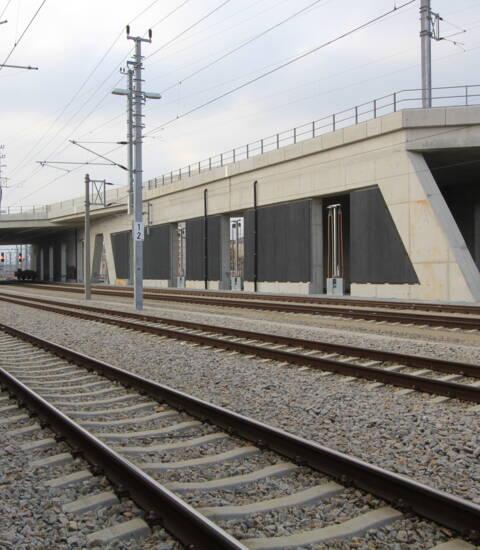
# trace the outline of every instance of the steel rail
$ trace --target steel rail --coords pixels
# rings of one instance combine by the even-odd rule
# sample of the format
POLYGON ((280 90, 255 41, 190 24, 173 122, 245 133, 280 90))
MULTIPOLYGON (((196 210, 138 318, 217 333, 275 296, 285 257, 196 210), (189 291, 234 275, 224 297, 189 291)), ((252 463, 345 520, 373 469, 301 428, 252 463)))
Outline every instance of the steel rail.
POLYGON ((0 293, 0 299, 12 303, 29 307, 36 307, 58 313, 65 313, 65 309, 49 308, 55 306, 98 313, 110 316, 117 316, 149 322, 165 324, 182 328, 213 333, 282 345, 345 355, 385 362, 398 362, 410 367, 423 368, 428 368, 434 371, 449 374, 456 374, 480 378, 480 366, 468 363, 383 351, 360 347, 291 337, 227 327, 161 317, 151 314, 146 314, 105 309, 101 307, 82 304, 74 304, 53 300, 33 297, 4 295, 0 293), (38 306, 33 306, 32 302, 42 304, 38 306))
MULTIPOLYGON (((193 296, 204 296, 282 302, 294 302, 312 304, 334 304, 355 307, 373 307, 397 309, 407 309, 422 311, 434 311, 456 313, 462 313, 474 315, 480 315, 480 305, 470 305, 439 303, 398 301, 393 301, 374 299, 349 298, 334 296, 314 296, 288 295, 245 292, 236 292, 198 289, 158 288, 144 288, 147 293, 163 293, 193 296)), ((43 286, 75 287, 84 288, 81 283, 62 283, 54 282, 46 284, 42 283, 34 283, 43 286)), ((96 289, 105 289, 120 290, 124 292, 130 291, 132 287, 121 287, 113 285, 92 285, 96 289)))
POLYGON ((234 432, 260 446, 264 446, 300 463, 307 464, 315 469, 339 479, 344 483, 350 483, 392 503, 401 508, 411 510, 420 515, 476 539, 479 537, 478 528, 480 524, 480 505, 432 488, 408 478, 278 429, 152 381, 59 345, 39 338, 14 328, 0 323, 0 330, 12 335, 84 367, 146 394, 155 399, 164 401, 178 410, 182 410, 204 421, 209 421, 231 433, 234 432))
POLYGON ((142 324, 111 317, 101 317, 88 313, 43 305, 42 309, 72 316, 96 322, 101 322, 125 328, 181 340, 189 341, 212 347, 234 351, 246 354, 252 354, 265 358, 278 360, 319 369, 376 382, 390 384, 404 388, 417 390, 442 396, 480 403, 480 387, 398 372, 390 371, 380 368, 313 356, 284 350, 268 348, 249 343, 234 342, 201 334, 193 334, 166 328, 142 324))
MULTIPOLYGON (((220 299, 210 298, 203 296, 185 296, 166 293, 144 291, 144 298, 153 300, 174 302, 247 309, 277 311, 281 312, 314 315, 320 315, 376 321, 396 322, 420 325, 440 326, 442 327, 480 330, 480 318, 421 314, 415 313, 373 311, 307 304, 277 303, 270 301, 224 298, 220 299)), ((98 295, 119 296, 132 296, 132 290, 105 290, 96 288, 91 291, 98 295)), ((73 287, 67 291, 81 293, 82 289, 78 287, 73 287)))
POLYGON ((86 460, 95 467, 101 469, 112 483, 123 490, 127 490, 129 495, 149 515, 148 519, 161 522, 163 526, 185 545, 192 545, 196 548, 202 549, 249 550, 245 546, 201 514, 136 466, 106 445, 63 413, 2 368, 0 368, 0 384, 8 389, 23 404, 36 414, 60 436, 64 437, 76 451, 80 451, 86 460))

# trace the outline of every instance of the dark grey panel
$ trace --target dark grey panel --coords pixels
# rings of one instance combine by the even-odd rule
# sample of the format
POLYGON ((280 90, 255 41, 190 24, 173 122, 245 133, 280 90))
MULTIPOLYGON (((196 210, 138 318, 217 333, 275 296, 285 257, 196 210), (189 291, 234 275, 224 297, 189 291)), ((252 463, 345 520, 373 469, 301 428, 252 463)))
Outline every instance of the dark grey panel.
POLYGON ((144 249, 144 279, 170 279, 170 260, 171 238, 170 234, 171 230, 170 224, 166 224, 158 226, 152 227, 145 233, 144 249))
POLYGON ((116 274, 117 279, 130 279, 130 259, 131 237, 131 231, 126 231, 110 235, 111 239, 114 259, 116 274))
POLYGON ((208 219, 208 280, 220 280, 220 253, 221 247, 220 236, 221 216, 209 216, 208 219))
POLYGON ((418 283, 418 279, 379 189, 372 189, 353 191, 350 196, 350 264, 351 282, 358 283, 418 283))
MULTIPOLYGON (((204 217, 186 222, 186 276, 187 280, 205 280, 205 242, 204 238, 205 232, 204 228, 205 222, 204 217)), ((207 251, 208 263, 208 280, 220 280, 220 230, 221 216, 209 216, 207 225, 208 243, 207 251)))
MULTIPOLYGON (((310 280, 311 233, 310 228, 310 200, 259 208, 257 233, 258 247, 258 281, 305 282, 310 280)), ((244 213, 245 221, 245 280, 253 281, 254 276, 254 211, 250 210, 244 213)))

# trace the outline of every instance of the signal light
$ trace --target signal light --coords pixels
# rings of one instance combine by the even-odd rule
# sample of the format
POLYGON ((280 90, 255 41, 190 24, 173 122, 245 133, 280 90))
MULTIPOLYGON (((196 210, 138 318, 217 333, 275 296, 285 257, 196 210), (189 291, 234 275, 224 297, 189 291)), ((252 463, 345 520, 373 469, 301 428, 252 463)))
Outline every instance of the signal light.
POLYGON ((2 251, 2 253, 0 253, 0 260, 3 264, 5 260, 5 255, 2 251))
POLYGON ((23 257, 21 253, 19 253, 18 256, 18 262, 21 263, 22 263, 23 257))

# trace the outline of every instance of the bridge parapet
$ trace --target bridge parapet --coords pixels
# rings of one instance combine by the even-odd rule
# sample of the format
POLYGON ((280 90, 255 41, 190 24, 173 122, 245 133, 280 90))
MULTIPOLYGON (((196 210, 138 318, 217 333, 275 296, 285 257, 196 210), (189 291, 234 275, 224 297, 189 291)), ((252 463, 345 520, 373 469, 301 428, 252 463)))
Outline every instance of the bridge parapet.
MULTIPOLYGON (((174 170, 144 182, 144 186, 149 190, 186 179, 208 171, 270 152, 335 131, 360 124, 393 113, 408 109, 422 109, 422 89, 409 89, 395 92, 329 115, 294 128, 281 132, 272 135, 174 170)), ((447 107, 474 106, 480 104, 480 85, 464 85, 460 86, 432 88, 432 107, 447 107)))

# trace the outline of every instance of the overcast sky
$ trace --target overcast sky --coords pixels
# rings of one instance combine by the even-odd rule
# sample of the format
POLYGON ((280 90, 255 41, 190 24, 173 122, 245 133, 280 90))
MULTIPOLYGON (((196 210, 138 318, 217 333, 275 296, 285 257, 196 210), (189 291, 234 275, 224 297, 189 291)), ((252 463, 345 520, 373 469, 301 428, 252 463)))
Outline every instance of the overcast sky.
MULTIPOLYGON (((408 0, 331 0, 299 0, 95 0, 47 0, 9 58, 8 64, 36 66, 39 70, 0 69, 1 122, 0 144, 5 144, 2 175, 9 177, 1 205, 39 205, 82 195, 84 173, 124 186, 126 173, 115 167, 71 165, 41 166, 36 161, 77 162, 92 160, 94 156, 69 143, 72 138, 91 148, 126 165, 126 148, 114 144, 126 137, 126 99, 109 93, 115 87, 126 87, 119 70, 131 54, 133 42, 127 40, 123 28, 130 22, 133 35, 144 35, 150 26, 153 30, 153 44, 143 44, 146 91, 163 92, 163 99, 147 101, 145 116, 144 179, 152 178, 255 140, 396 91, 420 87, 419 0, 403 8, 379 22, 338 41, 297 62, 185 117, 180 115, 325 42, 335 38, 408 0), (243 43, 312 4, 310 8, 208 68, 191 75, 243 43), (175 37, 219 7, 216 11, 179 37, 175 37), (72 169, 70 174, 58 168, 72 169)), ((432 0, 432 9, 442 15, 441 33, 462 45, 445 40, 433 43, 433 86, 449 86, 480 83, 478 72, 480 48, 480 2, 476 0, 432 0)), ((5 60, 43 0, 0 0, 0 19, 9 21, 0 26, 0 63, 5 60)))

